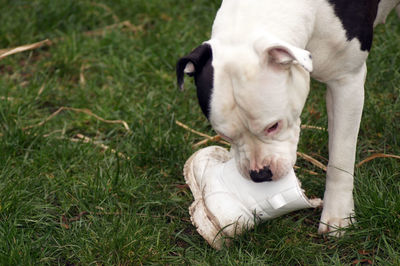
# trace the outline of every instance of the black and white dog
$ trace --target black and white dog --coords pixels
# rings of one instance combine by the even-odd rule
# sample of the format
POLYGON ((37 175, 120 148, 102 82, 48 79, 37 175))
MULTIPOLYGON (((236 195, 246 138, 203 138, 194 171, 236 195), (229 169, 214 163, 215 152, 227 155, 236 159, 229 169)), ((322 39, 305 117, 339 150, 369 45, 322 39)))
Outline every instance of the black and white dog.
POLYGON ((300 115, 309 92, 310 76, 326 84, 327 88, 326 98, 329 124, 329 159, 323 209, 319 231, 321 233, 329 232, 334 235, 339 235, 334 229, 348 226, 354 211, 353 192, 353 179, 356 145, 364 98, 364 83, 367 71, 365 62, 372 43, 374 26, 384 22, 390 11, 396 7, 400 16, 400 0, 287 0, 283 1, 265 0, 223 0, 214 22, 210 39, 179 60, 177 66, 178 86, 183 87, 184 73, 194 77, 200 106, 216 132, 232 144, 232 150, 240 173, 256 182, 275 180, 285 175, 294 166, 300 129, 300 115))

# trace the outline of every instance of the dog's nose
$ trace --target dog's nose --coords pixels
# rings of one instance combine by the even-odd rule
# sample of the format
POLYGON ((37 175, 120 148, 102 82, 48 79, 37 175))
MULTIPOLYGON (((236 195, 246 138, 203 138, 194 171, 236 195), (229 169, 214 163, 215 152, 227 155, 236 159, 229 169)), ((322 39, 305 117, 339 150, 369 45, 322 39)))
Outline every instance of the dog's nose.
POLYGON ((273 175, 271 171, 268 166, 265 166, 264 168, 258 171, 254 170, 251 170, 250 172, 250 176, 253 181, 258 183, 261 182, 272 181, 272 177, 273 175))

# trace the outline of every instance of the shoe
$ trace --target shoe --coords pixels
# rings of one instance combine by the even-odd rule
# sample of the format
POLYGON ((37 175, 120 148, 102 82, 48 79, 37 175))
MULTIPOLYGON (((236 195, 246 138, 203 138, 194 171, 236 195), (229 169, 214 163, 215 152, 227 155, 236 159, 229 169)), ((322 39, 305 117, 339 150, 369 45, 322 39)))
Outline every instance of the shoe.
POLYGON ((286 176, 276 181, 256 183, 240 175, 234 159, 226 149, 218 146, 210 146, 194 153, 186 162, 184 168, 184 177, 194 197, 194 201, 189 208, 192 223, 196 227, 199 234, 214 248, 221 249, 224 244, 229 244, 230 239, 246 230, 253 228, 255 224, 267 220, 304 208, 314 208, 322 205, 322 199, 308 199, 301 188, 300 182, 295 175, 293 170, 286 176))

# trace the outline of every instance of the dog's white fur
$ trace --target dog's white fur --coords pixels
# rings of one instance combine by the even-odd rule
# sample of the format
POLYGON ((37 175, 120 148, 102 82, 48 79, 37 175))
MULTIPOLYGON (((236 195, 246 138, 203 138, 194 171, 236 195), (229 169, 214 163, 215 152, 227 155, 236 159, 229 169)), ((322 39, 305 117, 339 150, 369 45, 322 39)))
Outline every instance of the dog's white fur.
MULTIPOLYGON (((300 129, 300 115, 309 91, 310 71, 312 77, 327 84, 327 92, 326 96, 329 124, 329 160, 324 201, 324 207, 319 228, 320 233, 328 232, 349 225, 354 208, 352 191, 356 144, 363 105, 367 52, 360 50, 360 42, 355 38, 348 42, 342 23, 326 0, 287 0, 283 1, 237 0, 224 0, 214 22, 211 39, 207 43, 211 45, 213 53, 214 87, 212 96, 210 121, 215 130, 232 142, 232 151, 242 175, 249 176, 249 170, 259 170, 266 166, 270 166, 274 180, 284 175, 294 166, 300 129), (278 121, 278 128, 271 133, 267 130, 278 121), (308 50, 312 55, 312 61, 308 54, 308 50)), ((375 24, 383 22, 390 11, 399 4, 400 0, 381 0, 375 24)))

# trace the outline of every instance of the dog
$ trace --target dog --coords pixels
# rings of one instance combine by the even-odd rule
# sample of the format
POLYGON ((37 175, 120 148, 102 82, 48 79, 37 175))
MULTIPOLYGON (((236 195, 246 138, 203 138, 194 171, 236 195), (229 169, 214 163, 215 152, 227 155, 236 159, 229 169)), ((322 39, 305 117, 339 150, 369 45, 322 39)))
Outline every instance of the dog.
POLYGON ((300 116, 309 92, 311 77, 327 85, 326 102, 328 117, 329 147, 329 158, 323 208, 318 232, 340 237, 342 229, 350 225, 354 216, 353 180, 356 146, 364 99, 364 84, 367 71, 366 62, 372 43, 374 26, 383 22, 394 7, 400 17, 400 0, 287 0, 283 1, 265 0, 223 0, 213 24, 211 38, 180 59, 176 67, 178 85, 183 90, 184 74, 194 77, 200 107, 214 129, 220 136, 231 143, 231 150, 241 174, 255 182, 263 182, 276 180, 286 175, 295 163, 300 130, 300 116))

